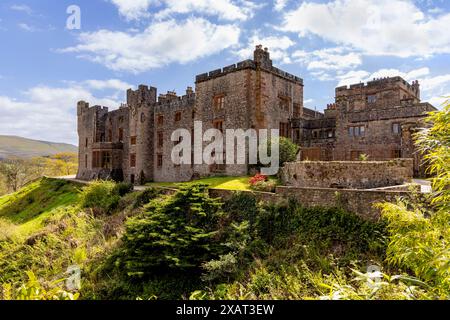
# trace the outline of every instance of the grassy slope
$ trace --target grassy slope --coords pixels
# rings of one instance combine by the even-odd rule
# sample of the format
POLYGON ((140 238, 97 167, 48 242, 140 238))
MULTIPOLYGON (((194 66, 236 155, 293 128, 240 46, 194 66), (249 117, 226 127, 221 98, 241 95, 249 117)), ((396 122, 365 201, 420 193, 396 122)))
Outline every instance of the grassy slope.
POLYGON ((78 198, 79 188, 75 185, 64 181, 44 178, 28 185, 17 192, 0 198, 0 218, 9 222, 17 226, 19 234, 24 235, 31 233, 42 227, 42 221, 49 217, 54 209, 71 205, 77 202, 78 198))
POLYGON ((24 157, 47 156, 63 152, 77 152, 77 147, 73 145, 61 143, 56 143, 44 141, 33 140, 20 137, 12 136, 0 136, 0 158, 5 158, 13 156, 20 157, 24 157))
MULTIPOLYGON (((207 185, 211 188, 228 190, 245 191, 250 191, 249 176, 237 177, 231 177, 211 177, 184 183, 150 183, 146 185, 155 187, 159 186, 162 187, 166 187, 177 188, 182 185, 190 185, 196 183, 203 183, 207 185)), ((275 179, 271 177, 270 179, 275 179)))

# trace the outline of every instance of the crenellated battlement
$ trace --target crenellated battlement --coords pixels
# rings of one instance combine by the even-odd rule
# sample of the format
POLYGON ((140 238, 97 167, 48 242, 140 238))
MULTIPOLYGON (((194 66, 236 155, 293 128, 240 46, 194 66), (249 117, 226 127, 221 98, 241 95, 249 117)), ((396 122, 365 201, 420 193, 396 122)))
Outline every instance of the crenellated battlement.
POLYGON ((197 83, 209 80, 226 75, 230 73, 238 71, 247 69, 251 69, 256 70, 256 65, 255 61, 249 59, 232 65, 227 66, 221 69, 217 69, 206 73, 201 74, 196 76, 196 81, 197 83))
POLYGON ((270 55, 267 48, 263 49, 260 45, 256 47, 254 56, 254 60, 249 59, 240 62, 236 64, 230 65, 220 69, 213 70, 209 72, 201 74, 196 76, 196 83, 198 83, 210 80, 224 76, 231 73, 243 70, 249 69, 256 70, 259 68, 262 70, 272 73, 284 79, 303 85, 303 79, 300 78, 282 70, 273 66, 270 59, 270 55))
POLYGON ((401 88, 414 96, 420 100, 420 85, 418 81, 414 81, 410 84, 400 76, 394 77, 389 77, 374 79, 366 83, 361 83, 338 87, 336 89, 336 96, 350 95, 358 93, 362 91, 373 91, 390 89, 401 88))

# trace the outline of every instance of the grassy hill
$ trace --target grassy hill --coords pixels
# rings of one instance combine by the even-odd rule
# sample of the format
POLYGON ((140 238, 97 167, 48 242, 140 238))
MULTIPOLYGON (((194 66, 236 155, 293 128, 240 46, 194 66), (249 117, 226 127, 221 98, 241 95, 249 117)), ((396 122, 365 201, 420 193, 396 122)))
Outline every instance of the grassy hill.
POLYGON ((69 266, 76 265, 82 269, 81 299, 135 300, 142 299, 191 299, 266 299, 275 298, 295 299, 327 295, 316 290, 312 277, 338 272, 345 280, 352 275, 341 274, 339 266, 349 270, 357 265, 351 261, 361 261, 360 265, 373 260, 381 263, 384 250, 383 225, 363 221, 357 216, 335 209, 307 209, 286 204, 268 205, 260 204, 252 197, 237 193, 232 199, 223 203, 217 199, 211 199, 201 187, 193 185, 182 188, 174 195, 165 195, 154 189, 127 194, 125 186, 107 182, 95 183, 81 191, 81 186, 69 182, 45 178, 28 185, 16 193, 0 198, 0 301, 3 289, 10 285, 17 288, 28 281, 26 271, 34 274, 46 289, 52 286, 53 281, 65 278, 65 272, 69 266), (194 219, 190 216, 195 213, 199 216, 194 219))
POLYGON ((0 135, 0 159, 4 158, 13 157, 27 158, 41 156, 48 156, 64 152, 72 152, 76 153, 78 149, 76 146, 68 144, 34 140, 15 136, 4 136, 0 135))

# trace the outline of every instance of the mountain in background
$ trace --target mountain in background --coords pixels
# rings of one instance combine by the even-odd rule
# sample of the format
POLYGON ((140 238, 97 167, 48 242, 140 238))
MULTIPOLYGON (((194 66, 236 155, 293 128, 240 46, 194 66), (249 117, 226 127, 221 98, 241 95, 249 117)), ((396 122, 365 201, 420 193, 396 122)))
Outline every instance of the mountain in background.
POLYGON ((0 135, 0 159, 5 158, 13 157, 28 158, 42 156, 48 156, 64 152, 72 152, 77 153, 79 149, 75 146, 70 144, 49 142, 45 141, 41 141, 24 138, 16 136, 4 136, 0 135))

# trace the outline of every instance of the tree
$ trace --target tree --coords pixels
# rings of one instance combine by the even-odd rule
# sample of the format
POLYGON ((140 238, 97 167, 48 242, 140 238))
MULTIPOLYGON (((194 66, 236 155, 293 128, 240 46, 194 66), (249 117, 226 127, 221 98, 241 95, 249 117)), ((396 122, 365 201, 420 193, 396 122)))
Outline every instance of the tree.
POLYGON ((428 172, 435 176, 432 180, 433 189, 436 193, 433 202, 445 210, 450 210, 450 99, 446 104, 442 111, 431 113, 426 121, 432 125, 430 128, 424 129, 416 135, 417 144, 424 155, 424 158, 428 167, 428 172))
POLYGON ((17 159, 7 159, 0 162, 0 174, 4 177, 7 188, 12 191, 15 192, 27 183, 31 181, 37 176, 33 175, 32 165, 29 160, 17 159))
POLYGON ((412 271, 416 277, 425 282, 432 295, 432 299, 450 299, 450 293, 450 162, 450 100, 442 111, 432 112, 426 121, 433 125, 417 134, 417 144, 423 153, 429 167, 429 172, 435 176, 432 178, 433 192, 431 201, 432 207, 420 201, 410 201, 402 200, 395 204, 387 203, 381 205, 383 216, 387 219, 390 236, 390 242, 387 253, 387 261, 395 265, 412 271))
POLYGON ((49 176, 62 176, 76 174, 78 166, 78 157, 76 153, 71 153, 65 152, 67 153, 59 153, 52 156, 46 159, 46 169, 45 174, 49 176))
POLYGON ((143 276, 148 275, 155 271, 161 271, 166 272, 168 268, 179 271, 200 269, 201 263, 219 255, 221 246, 216 239, 219 218, 221 213, 221 203, 209 197, 207 185, 196 184, 196 185, 181 187, 179 191, 174 195, 153 200, 145 207, 146 211, 143 215, 133 218, 128 221, 123 239, 123 247, 116 264, 130 276, 143 276))
POLYGON ((299 146, 293 142, 293 141, 288 138, 282 137, 280 137, 279 145, 280 159, 280 167, 284 165, 287 162, 292 162, 296 160, 299 149, 299 146))

